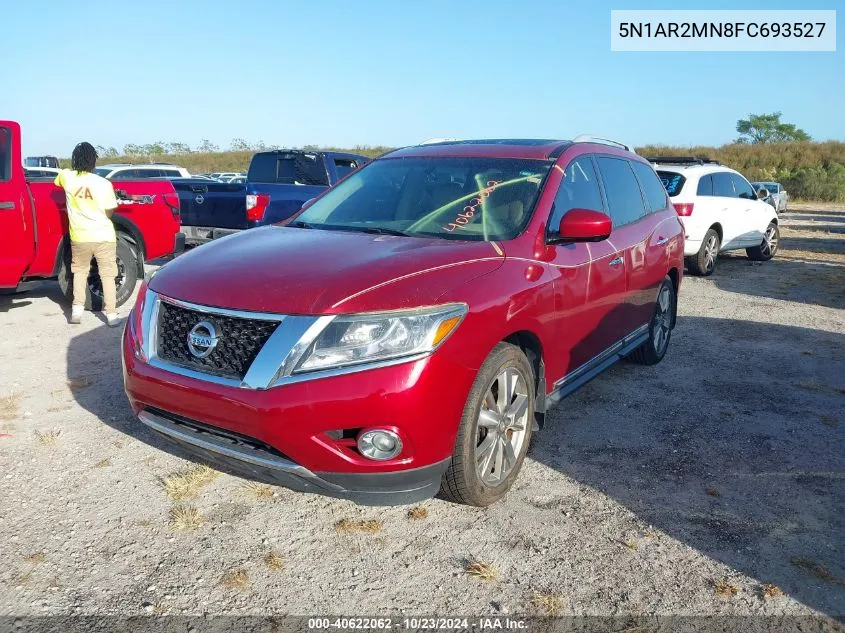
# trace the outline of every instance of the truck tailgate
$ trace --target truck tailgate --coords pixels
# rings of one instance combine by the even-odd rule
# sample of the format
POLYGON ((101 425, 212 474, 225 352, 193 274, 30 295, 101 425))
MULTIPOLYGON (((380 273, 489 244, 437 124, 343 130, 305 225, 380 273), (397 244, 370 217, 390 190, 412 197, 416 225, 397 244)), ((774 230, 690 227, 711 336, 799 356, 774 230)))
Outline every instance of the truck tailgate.
POLYGON ((300 210, 305 202, 321 194, 328 187, 322 186, 316 186, 275 183, 256 183, 248 182, 247 186, 249 194, 267 194, 270 198, 269 204, 261 221, 253 223, 252 226, 275 223, 289 218, 300 210))
POLYGON ((179 197, 183 227, 211 227, 223 229, 248 229, 246 214, 246 188, 244 184, 233 184, 203 180, 175 179, 172 182, 179 197))

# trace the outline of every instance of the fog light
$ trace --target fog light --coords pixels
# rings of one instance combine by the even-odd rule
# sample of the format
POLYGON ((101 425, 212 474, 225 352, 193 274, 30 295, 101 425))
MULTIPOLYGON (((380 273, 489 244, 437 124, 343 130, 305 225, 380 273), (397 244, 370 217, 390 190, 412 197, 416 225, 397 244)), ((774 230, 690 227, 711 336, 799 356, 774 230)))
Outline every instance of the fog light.
POLYGON ((358 437, 357 444, 358 448, 362 455, 370 459, 381 461, 391 459, 398 455, 402 449, 402 444, 401 440, 397 434, 388 430, 371 430, 363 433, 358 437))

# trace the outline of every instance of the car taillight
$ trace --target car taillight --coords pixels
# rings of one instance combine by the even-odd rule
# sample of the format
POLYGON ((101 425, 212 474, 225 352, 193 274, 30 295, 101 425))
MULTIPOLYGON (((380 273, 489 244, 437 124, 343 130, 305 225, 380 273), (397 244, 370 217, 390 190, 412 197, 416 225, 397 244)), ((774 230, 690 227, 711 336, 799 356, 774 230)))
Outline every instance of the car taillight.
POLYGON ((672 203, 675 209, 678 216, 687 217, 692 215, 694 204, 692 203, 672 203))
POLYGON ((246 197, 246 216, 248 221, 259 221, 263 220, 265 212, 269 204, 270 200, 269 194, 248 194, 246 197))
POLYGON ((172 193, 165 193, 163 196, 164 201, 170 209, 173 216, 177 221, 181 220, 180 209, 180 203, 178 195, 174 192, 172 193))

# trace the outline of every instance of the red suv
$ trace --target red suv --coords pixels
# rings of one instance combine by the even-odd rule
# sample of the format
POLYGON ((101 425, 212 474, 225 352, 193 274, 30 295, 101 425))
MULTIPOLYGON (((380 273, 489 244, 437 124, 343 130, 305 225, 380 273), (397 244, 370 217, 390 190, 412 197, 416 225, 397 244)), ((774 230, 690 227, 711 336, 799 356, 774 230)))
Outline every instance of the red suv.
POLYGON ((315 199, 285 225, 270 226, 216 240, 163 266, 141 290, 123 337, 124 382, 132 406, 143 423, 205 459, 250 477, 369 504, 409 503, 441 493, 448 499, 484 507, 502 497, 512 484, 546 410, 624 356, 652 365, 664 357, 675 320, 677 295, 683 271, 683 227, 652 167, 627 147, 609 140, 502 140, 446 142, 400 149, 369 163, 315 199))

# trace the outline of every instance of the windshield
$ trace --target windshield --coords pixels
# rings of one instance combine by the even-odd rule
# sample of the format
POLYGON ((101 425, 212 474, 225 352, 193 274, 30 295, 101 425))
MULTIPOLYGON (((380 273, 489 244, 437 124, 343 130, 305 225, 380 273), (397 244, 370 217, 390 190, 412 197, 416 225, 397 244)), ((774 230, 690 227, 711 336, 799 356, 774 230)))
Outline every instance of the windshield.
POLYGON ((778 188, 777 183, 767 182, 754 182, 753 185, 756 190, 763 188, 767 189, 771 193, 776 193, 778 188))
POLYGON ((94 173, 102 177, 107 177, 108 174, 111 173, 112 169, 108 168, 95 168, 94 173))
POLYGON ((544 179, 553 163, 539 160, 487 158, 431 158, 384 159, 372 162, 333 188, 298 216, 292 224, 316 228, 401 233, 409 235, 480 241, 505 240, 515 238, 528 223, 544 179))

